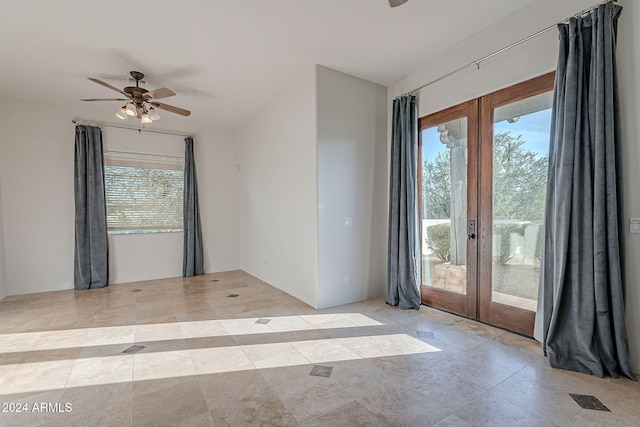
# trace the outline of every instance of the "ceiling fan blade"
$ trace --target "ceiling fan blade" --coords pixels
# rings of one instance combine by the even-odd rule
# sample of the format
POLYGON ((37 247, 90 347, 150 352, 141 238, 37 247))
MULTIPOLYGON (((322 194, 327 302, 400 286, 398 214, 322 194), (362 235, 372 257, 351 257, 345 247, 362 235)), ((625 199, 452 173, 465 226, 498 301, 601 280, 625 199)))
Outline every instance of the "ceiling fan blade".
POLYGON ((151 105, 157 108, 164 110, 184 116, 188 116, 192 113, 188 110, 162 103, 156 102, 150 102, 151 105))
POLYGON ((172 90, 163 87, 155 90, 146 92, 143 96, 146 98, 155 99, 165 98, 168 97, 177 95, 172 91, 172 90))
POLYGON ((90 80, 101 85, 120 93, 126 96, 130 96, 128 94, 117 88, 107 83, 97 79, 93 78, 87 78, 90 80))
POLYGON ((81 99, 81 101, 129 101, 129 98, 103 98, 101 99, 81 99))
POLYGON ((392 7, 396 7, 404 4, 409 0, 389 0, 389 5, 392 7))

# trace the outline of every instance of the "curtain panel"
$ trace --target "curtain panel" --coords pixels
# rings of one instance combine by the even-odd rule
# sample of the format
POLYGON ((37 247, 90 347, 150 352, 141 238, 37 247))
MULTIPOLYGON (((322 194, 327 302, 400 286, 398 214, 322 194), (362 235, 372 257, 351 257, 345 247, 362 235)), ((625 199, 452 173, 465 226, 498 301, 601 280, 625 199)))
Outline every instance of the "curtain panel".
POLYGON ((184 183, 184 225, 183 277, 189 277, 204 274, 203 246, 199 208, 195 162, 194 153, 194 143, 192 137, 186 137, 185 142, 184 183))
POLYGON ((623 228, 621 170, 621 137, 615 54, 617 23, 622 8, 613 2, 596 7, 587 17, 571 18, 569 24, 559 24, 559 55, 553 105, 544 237, 535 337, 541 342, 551 366, 599 376, 617 377, 622 374, 634 379, 630 366, 624 308, 623 228))
POLYGON ((78 290, 101 288, 108 284, 108 248, 106 214, 106 205, 104 179, 102 133, 100 127, 77 125, 75 133, 75 156, 74 183, 75 205, 75 239, 74 262, 74 288, 78 290))
POLYGON ((387 304, 404 309, 419 309, 421 302, 419 286, 420 280, 420 260, 417 175, 418 171, 418 138, 416 97, 411 94, 394 99, 393 104, 392 143, 391 151, 389 211, 388 253, 387 304))

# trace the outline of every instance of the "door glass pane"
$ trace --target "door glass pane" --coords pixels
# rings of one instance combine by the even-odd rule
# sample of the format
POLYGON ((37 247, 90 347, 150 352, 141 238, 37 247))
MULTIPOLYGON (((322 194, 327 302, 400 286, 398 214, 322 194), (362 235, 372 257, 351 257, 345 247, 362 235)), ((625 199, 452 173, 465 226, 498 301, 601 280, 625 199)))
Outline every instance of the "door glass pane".
POLYGON ((492 271, 492 301, 535 311, 540 267, 542 228, 546 190, 550 123, 551 119, 552 92, 548 92, 494 109, 493 148, 493 202, 492 271))
POLYGON ((423 130, 421 136, 422 169, 421 173, 422 251, 422 285, 466 295, 466 257, 467 237, 466 233, 467 189, 467 118, 462 118, 457 120, 423 130))

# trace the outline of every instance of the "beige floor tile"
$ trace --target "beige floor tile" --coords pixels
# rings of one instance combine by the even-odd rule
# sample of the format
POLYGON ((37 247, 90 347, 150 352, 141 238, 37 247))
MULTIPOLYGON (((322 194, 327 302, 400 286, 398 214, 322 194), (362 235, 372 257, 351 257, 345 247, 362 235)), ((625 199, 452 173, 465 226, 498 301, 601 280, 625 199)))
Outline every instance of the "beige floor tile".
POLYGON ((310 324, 314 328, 351 328, 359 326, 359 325, 355 323, 347 316, 341 313, 330 314, 323 314, 301 315, 300 318, 310 324))
POLYGON ((493 342, 492 338, 478 335, 466 328, 461 329, 457 327, 457 323, 433 332, 437 339, 466 351, 470 351, 479 346, 486 344, 490 344, 493 342))
POLYGON ((0 334, 0 347, 3 353, 16 353, 29 351, 42 335, 42 332, 26 332, 24 333, 6 333, 0 334))
POLYGON ((397 414, 396 419, 401 420, 403 425, 429 425, 433 424, 482 395, 488 393, 486 389, 462 378, 451 375, 441 369, 440 364, 430 362, 429 355, 415 355, 411 356, 400 356, 372 360, 371 363, 382 370, 385 374, 378 379, 375 393, 370 393, 359 399, 370 411, 397 414))
POLYGON ((434 352, 440 351, 438 348, 406 334, 394 334, 390 335, 381 335, 345 338, 338 338, 337 341, 360 355, 367 358, 392 356, 434 352))
POLYGON ((95 325, 102 327, 111 327, 135 325, 136 323, 136 317, 135 308, 113 308, 115 309, 106 308, 99 311, 93 318, 95 325))
POLYGON ((576 372, 552 368, 546 358, 542 358, 537 360, 531 364, 519 371, 518 375, 528 379, 538 384, 541 384, 549 390, 553 390, 577 394, 582 394, 593 395, 603 386, 604 382, 599 378, 583 374, 576 372))
POLYGON ((156 380, 154 385, 150 386, 143 381, 134 383, 133 390, 133 404, 132 425, 137 426, 170 426, 207 412, 208 408, 197 379, 193 377, 179 378, 156 380))
POLYGON ((178 323, 184 338, 199 338, 210 337, 229 336, 229 333, 220 320, 201 320, 197 321, 185 321, 178 323))
POLYGON ((66 405, 70 405, 71 411, 64 417, 55 417, 56 421, 50 424, 56 426, 127 426, 131 425, 133 394, 132 382, 107 384, 97 386, 67 387, 59 400, 66 405))
POLYGON ((20 362, 23 356, 19 353, 14 354, 14 353, 4 355, 0 355, 0 385, 4 379, 9 376, 14 369, 20 362))
MULTIPOLYGON (((343 406, 346 402, 354 400, 357 396, 352 396, 349 390, 336 386, 335 381, 331 381, 331 378, 313 377, 309 375, 313 365, 302 365, 282 368, 269 369, 260 371, 261 375, 265 378, 271 389, 298 421, 317 416, 343 406)), ((331 374, 337 376, 337 370, 331 374)))
POLYGON ((462 353, 454 354, 437 366, 449 375, 463 378, 467 381, 485 389, 491 389, 517 372, 519 372, 520 367, 506 367, 502 364, 483 358, 476 356, 472 353, 462 353))
POLYGON ((216 312, 211 308, 208 305, 204 304, 207 307, 199 308, 192 308, 183 310, 174 308, 174 313, 176 320, 180 322, 191 321, 204 321, 214 319, 216 318, 216 312))
POLYGON ((0 426, 173 425, 177 426, 298 425, 417 425, 451 427, 518 425, 603 426, 640 426, 640 385, 625 379, 598 378, 550 367, 538 342, 425 306, 418 310, 403 310, 386 305, 383 297, 319 311, 254 277, 238 270, 187 278, 173 278, 121 284, 90 291, 63 291, 8 297, 0 302, 0 403, 71 404, 72 412, 0 413, 0 426), (581 410, 568 393, 596 395, 612 412, 581 410), (310 376, 314 365, 321 365, 328 377, 310 376), (121 353, 134 344, 145 347, 134 354, 121 353))
POLYGON ((500 365, 515 372, 533 363, 542 357, 542 355, 534 356, 526 352, 520 351, 513 347, 502 344, 496 341, 492 341, 491 343, 482 344, 468 351, 476 357, 488 361, 488 362, 500 365))
POLYGON ((507 427, 520 426, 543 427, 556 427, 562 424, 557 424, 545 419, 522 407, 500 398, 490 392, 479 397, 463 407, 454 412, 455 415, 473 426, 484 426, 507 427))
POLYGON ((615 416, 615 420, 629 422, 633 420, 637 425, 640 425, 640 395, 635 392, 630 392, 627 390, 622 390, 617 387, 612 387, 606 384, 606 380, 602 380, 604 384, 594 394, 615 416))
POLYGON ((192 415, 190 414, 185 415, 183 419, 178 420, 177 422, 172 425, 175 427, 215 427, 216 425, 213 420, 212 415, 210 411, 206 411, 199 414, 192 415))
POLYGON ((73 365, 73 361, 77 359, 81 353, 82 349, 78 347, 72 348, 64 348, 48 350, 37 350, 24 352, 18 366, 21 367, 27 365, 36 366, 37 369, 51 367, 59 367, 65 365, 73 365))
POLYGON ((192 349, 188 350, 196 371, 200 375, 207 374, 233 372, 256 369, 254 365, 240 347, 223 347, 217 348, 192 349))
POLYGON ((638 417, 622 414, 618 414, 610 412, 586 410, 583 410, 575 416, 571 422, 564 425, 574 427, 637 427, 640 423, 638 417))
POLYGON ((312 363, 326 363, 340 361, 361 359, 363 357, 334 339, 328 339, 326 340, 296 341, 291 343, 291 345, 312 363))
POLYGON ((75 359, 65 359, 61 360, 36 362, 22 362, 14 367, 7 377, 0 384, 0 389, 2 394, 13 394, 29 392, 37 392, 55 389, 60 389, 64 388, 75 363, 75 359))
POLYGON ((453 325, 457 330, 469 332, 473 333, 474 335, 491 339, 498 339, 504 335, 509 333, 498 328, 468 319, 463 319, 453 325))
POLYGON ((302 426, 314 427, 335 426, 402 426, 401 422, 396 422, 393 418, 387 417, 381 414, 372 413, 357 401, 351 401, 342 406, 322 415, 305 419, 299 424, 302 426))
POLYGON ((62 398, 63 390, 59 389, 27 393, 7 394, 4 388, 0 388, 0 402, 7 405, 6 411, 0 411, 0 425, 4 427, 17 427, 45 425, 47 423, 58 419, 65 418, 70 414, 66 413, 61 414, 48 412, 44 412, 39 409, 43 403, 47 405, 50 403, 65 403, 62 398))
POLYGON ((210 410, 234 407, 238 401, 257 396, 264 396, 273 397, 277 400, 270 387, 262 376, 259 370, 253 370, 234 371, 214 374, 198 375, 198 380, 210 410))
POLYGON ((111 345, 116 344, 126 344, 134 342, 135 332, 135 328, 132 324, 127 326, 111 326, 90 328, 87 332, 82 345, 83 347, 111 345))
POLYGON ((270 344, 262 344, 243 346, 241 348, 242 350, 257 369, 282 367, 309 364, 309 361, 289 343, 274 343, 270 344))
POLYGON ((183 350, 172 351, 141 353, 134 354, 133 367, 133 381, 139 381, 170 378, 177 378, 195 375, 196 373, 189 351, 183 350))
POLYGON ((451 414, 433 425, 433 427, 470 427, 473 425, 460 418, 455 415, 451 414))
POLYGON ((259 319, 257 318, 243 318, 239 319, 227 319, 221 320, 221 323, 224 327, 229 335, 265 334, 269 334, 274 332, 267 324, 260 324, 255 322, 259 319))
POLYGON ((183 339, 184 335, 180 324, 175 322, 169 323, 136 324, 135 328, 135 343, 154 341, 161 341, 183 339))
POLYGON ((271 318, 267 326, 274 332, 286 332, 306 330, 313 328, 310 324, 299 316, 284 316, 270 315, 266 315, 262 317, 271 318))
POLYGON ((86 386, 108 384, 129 383, 133 380, 134 364, 134 356, 129 354, 121 354, 114 356, 80 359, 75 363, 65 387, 82 387, 86 386))
POLYGON ((235 335, 229 335, 237 345, 250 345, 267 344, 287 342, 290 343, 309 340, 320 339, 331 339, 332 337, 328 334, 326 330, 318 329, 308 329, 304 330, 274 333, 235 335))
POLYGON ((518 405, 547 420, 558 423, 560 425, 570 425, 572 421, 581 410, 581 409, 571 397, 569 393, 575 392, 575 389, 571 390, 564 390, 550 389, 544 384, 525 374, 518 373, 510 377, 492 389, 495 396, 518 405))

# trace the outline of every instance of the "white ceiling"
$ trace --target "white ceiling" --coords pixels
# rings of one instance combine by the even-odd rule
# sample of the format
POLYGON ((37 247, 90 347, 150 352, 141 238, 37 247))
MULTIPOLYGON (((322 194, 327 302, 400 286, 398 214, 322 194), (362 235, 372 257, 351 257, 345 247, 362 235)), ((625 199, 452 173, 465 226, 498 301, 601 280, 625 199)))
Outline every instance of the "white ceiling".
POLYGON ((104 115, 104 122, 113 122, 119 102, 80 102, 80 98, 112 98, 119 94, 86 79, 93 76, 117 87, 128 86, 128 71, 137 70, 146 74, 147 88, 169 87, 178 95, 162 101, 191 110, 193 114, 187 118, 160 111, 162 119, 188 128, 190 123, 235 130, 271 98, 299 78, 316 63, 385 85, 389 85, 426 64, 428 60, 493 25, 542 0, 411 0, 401 7, 389 8, 387 0, 197 0, 165 1, 11 0, 0 3, 0 97, 30 100, 69 106, 78 111, 85 109, 104 115))

